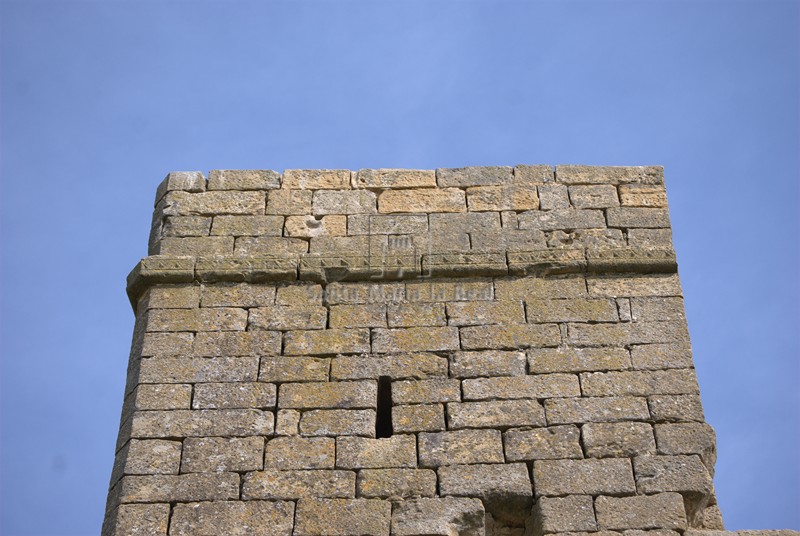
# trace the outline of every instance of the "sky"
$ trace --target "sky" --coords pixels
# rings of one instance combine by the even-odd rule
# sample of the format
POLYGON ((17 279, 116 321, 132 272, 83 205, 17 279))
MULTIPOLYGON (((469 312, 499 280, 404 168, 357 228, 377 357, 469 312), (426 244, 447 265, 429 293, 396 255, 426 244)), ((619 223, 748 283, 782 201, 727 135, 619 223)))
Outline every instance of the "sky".
POLYGON ((529 164, 664 165, 678 261, 706 418, 718 432, 716 491, 728 529, 800 528, 800 334, 800 216, 800 38, 799 1, 449 1, 359 2, 0 0, 0 535, 91 535, 99 533, 113 458, 134 317, 124 292, 125 276, 145 254, 155 188, 166 173, 175 170, 399 167, 418 168, 529 164))

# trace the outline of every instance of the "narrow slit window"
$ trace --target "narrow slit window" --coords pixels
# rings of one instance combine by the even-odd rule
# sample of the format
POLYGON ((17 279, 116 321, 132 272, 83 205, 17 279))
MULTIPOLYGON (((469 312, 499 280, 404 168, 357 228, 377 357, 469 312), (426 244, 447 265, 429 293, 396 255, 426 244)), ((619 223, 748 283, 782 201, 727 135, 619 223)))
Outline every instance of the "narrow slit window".
POLYGON ((391 378, 388 376, 382 376, 378 378, 377 397, 376 438, 386 438, 391 437, 393 432, 392 419, 392 389, 391 378))

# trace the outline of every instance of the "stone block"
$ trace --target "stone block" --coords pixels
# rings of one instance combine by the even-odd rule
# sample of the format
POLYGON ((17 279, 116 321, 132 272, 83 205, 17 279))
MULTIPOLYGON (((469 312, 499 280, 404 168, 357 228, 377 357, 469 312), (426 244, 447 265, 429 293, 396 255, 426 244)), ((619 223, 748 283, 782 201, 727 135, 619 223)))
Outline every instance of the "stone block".
POLYGON ((627 494, 634 494, 636 490, 630 459, 608 458, 609 459, 553 460, 535 460, 533 466, 533 478, 536 496, 586 495, 595 495, 608 494, 612 495, 627 494))
POLYGON ((243 283, 218 283, 203 285, 200 306, 205 307, 249 307, 269 306, 274 304, 276 293, 275 286, 271 285, 243 283))
POLYGON ((667 198, 665 189, 663 185, 625 184, 618 187, 622 206, 631 207, 642 207, 667 208, 667 198))
POLYGON ((632 247, 653 248, 657 248, 669 250, 673 250, 672 235, 671 228, 661 228, 641 229, 629 228, 627 232, 628 245, 632 247))
POLYGON ((509 300, 507 301, 466 301, 447 303, 448 324, 452 326, 457 326, 502 324, 525 323, 525 312, 522 302, 518 300, 509 300))
POLYGON ((226 472, 224 473, 195 473, 174 475, 125 476, 117 483, 117 491, 120 503, 133 503, 206 501, 219 500, 237 500, 239 496, 239 474, 226 472))
POLYGON ((447 322, 444 303, 396 303, 394 304, 389 304, 387 312, 388 318, 388 326, 392 328, 414 327, 421 326, 445 326, 447 322))
POLYGON ((281 348, 281 332, 254 331, 252 332, 203 332, 197 333, 194 343, 192 353, 197 356, 205 357, 228 356, 247 356, 280 354, 281 348))
POLYGON ((679 297, 650 297, 646 298, 633 298, 630 300, 631 306, 632 319, 637 322, 658 321, 686 321, 683 298, 679 297))
POLYGON ((490 186, 477 186, 467 188, 467 202, 470 211, 511 211, 534 210, 539 208, 539 202, 536 187, 519 185, 492 185, 490 186))
POLYGON ((393 382, 392 387, 392 401, 394 405, 411 404, 421 404, 460 401, 461 397, 461 382, 457 379, 431 379, 427 380, 406 380, 393 382))
POLYGON ((344 380, 377 379, 381 376, 390 376, 393 380, 404 379, 415 379, 446 378, 448 374, 448 366, 447 359, 431 353, 411 353, 380 356, 341 356, 332 360, 330 376, 332 380, 344 380))
POLYGON ((503 463, 504 461, 501 433, 496 430, 460 430, 429 433, 423 432, 418 434, 419 462, 420 467, 437 467, 445 465, 487 463, 503 463))
POLYGON ((396 503, 392 517, 391 534, 395 536, 417 536, 421 535, 436 536, 485 536, 485 514, 483 504, 479 499, 473 498, 441 497, 443 498, 423 498, 412 500, 408 500, 396 503))
POLYGON ((295 436, 299 434, 299 426, 301 415, 300 411, 288 409, 277 410, 275 428, 275 436, 295 436))
POLYGON ((582 438, 587 457, 605 458, 610 457, 632 457, 656 453, 656 448, 652 426, 648 423, 636 422, 623 422, 621 423, 588 423, 582 426, 582 438))
POLYGON ((704 414, 699 395, 655 395, 648 397, 648 402, 652 418, 656 422, 705 421, 704 414))
POLYGON ((484 351, 464 352, 453 352, 450 356, 450 375, 457 378, 465 378, 511 376, 523 376, 526 372, 526 358, 524 352, 512 351, 488 350, 484 351))
POLYGON ((563 229, 593 229, 606 227, 606 221, 602 210, 587 209, 587 210, 568 208, 570 209, 556 209, 548 211, 532 211, 524 212, 518 215, 519 230, 532 230, 547 231, 563 229))
POLYGON ((579 209, 597 209, 613 207, 618 207, 620 204, 617 193, 617 188, 613 185, 582 185, 578 186, 569 186, 569 195, 572 206, 579 209))
POLYGON ((376 353, 386 353, 455 350, 459 349, 459 338, 458 329, 454 327, 415 327, 411 328, 373 329, 372 351, 376 353))
POLYGON ((526 305, 527 321, 532 323, 559 322, 571 321, 576 322, 615 322, 619 319, 615 302, 607 299, 540 299, 533 298, 525 300, 526 305))
POLYGON ((557 165, 555 175, 558 182, 565 184, 626 184, 633 183, 655 185, 663 185, 663 167, 659 166, 596 166, 574 165, 557 165))
MULTIPOLYGON (((340 215, 363 214, 371 214, 376 212, 376 197, 374 193, 366 190, 320 190, 314 192, 312 200, 312 213, 315 215, 340 215)), ((347 223, 342 220, 339 225, 339 228, 347 223)))
POLYGON ((262 358, 259 381, 280 383, 293 382, 323 382, 328 380, 330 362, 330 358, 317 358, 301 356, 276 356, 262 358))
POLYGON ((386 316, 386 305, 382 304, 343 304, 330 306, 330 328, 337 328, 378 327, 386 327, 387 323, 386 316))
POLYGON ((170 534, 177 536, 215 536, 222 534, 233 536, 291 536, 293 528, 294 514, 294 502, 248 501, 247 502, 231 501, 229 502, 212 502, 179 504, 175 505, 170 526, 170 534))
POLYGON ((306 409, 329 408, 345 409, 364 408, 375 408, 377 397, 377 383, 373 381, 357 381, 355 382, 321 382, 299 383, 284 383, 279 387, 278 407, 292 409, 306 409))
POLYGON ((179 474, 182 444, 178 441, 158 440, 142 440, 132 439, 117 453, 111 479, 112 485, 125 475, 179 474))
POLYGON ((236 382, 234 383, 199 383, 195 385, 194 395, 192 405, 193 409, 222 409, 245 408, 272 409, 276 405, 276 388, 273 384, 257 382, 236 382))
POLYGON ((440 495, 445 496, 476 497, 481 499, 485 508, 495 519, 512 524, 522 524, 530 514, 533 498, 532 486, 526 464, 520 463, 509 464, 465 465, 454 465, 438 468, 440 495))
POLYGON ((507 300, 558 299, 586 297, 587 293, 586 282, 583 277, 570 276, 562 278, 527 277, 523 278, 499 279, 495 280, 495 297, 499 300, 507 300))
POLYGON ((151 288, 143 294, 139 301, 137 311, 142 312, 151 309, 193 309, 198 307, 200 302, 200 287, 192 285, 159 285, 151 288))
POLYGON ((335 439, 327 437, 298 437, 280 437, 272 439, 267 442, 264 458, 264 469, 290 470, 311 469, 333 469, 335 464, 335 439))
POLYGON ((440 188, 445 187, 462 187, 505 184, 514 181, 514 169, 507 166, 484 166, 480 167, 446 168, 440 168, 436 170, 437 183, 440 188))
POLYGON ((285 335, 284 353, 288 355, 294 354, 301 355, 320 355, 361 353, 370 352, 370 336, 369 329, 361 328, 357 329, 331 329, 312 331, 289 331, 285 335))
POLYGON ((308 252, 308 241, 298 238, 286 238, 265 236, 253 237, 245 237, 236 237, 234 252, 236 256, 264 257, 277 256, 290 257, 308 252))
POLYGON ((111 513, 107 515, 102 532, 102 536, 137 534, 146 534, 150 536, 166 536, 170 517, 170 504, 121 504, 111 513))
POLYGON ((664 492, 677 492, 684 496, 684 501, 691 518, 702 512, 703 508, 707 505, 713 492, 712 478, 698 456, 682 456, 640 456, 633 459, 637 487, 639 494, 652 494, 664 492))
POLYGON ((375 437, 375 428, 376 414, 374 410, 352 410, 333 409, 329 410, 316 410, 303 412, 301 418, 299 427, 301 436, 332 436, 355 435, 369 437, 375 437))
POLYGON ((467 350, 490 349, 503 349, 516 350, 533 346, 558 346, 561 342, 561 334, 556 324, 508 324, 506 325, 482 326, 465 327, 460 329, 460 333, 462 348, 467 350))
POLYGON ((340 304, 387 303, 399 302, 405 300, 406 291, 404 283, 330 283, 325 289, 325 300, 329 305, 340 304))
POLYGON ((447 404, 447 415, 448 429, 452 430, 468 428, 493 428, 504 429, 509 427, 530 426, 542 426, 546 425, 544 410, 539 402, 535 400, 501 400, 497 401, 469 402, 462 403, 456 402, 447 404))
POLYGON ((347 233, 347 217, 343 215, 337 215, 317 216, 308 215, 304 216, 287 216, 285 224, 285 235, 291 237, 297 237, 308 238, 322 236, 345 236, 347 233))
POLYGON ((393 429, 395 433, 412 432, 430 432, 441 431, 445 429, 444 408, 442 404, 418 404, 414 405, 400 405, 392 407, 392 419, 393 429))
POLYGON ((347 235, 410 235, 428 233, 428 214, 357 214, 347 216, 347 235))
POLYGON ((514 178, 515 182, 527 184, 535 184, 548 183, 554 181, 554 170, 553 166, 547 165, 517 165, 514 169, 514 178))
POLYGON ((534 508, 533 518, 535 522, 534 534, 541 534, 588 531, 592 532, 597 530, 594 508, 593 497, 586 495, 570 495, 563 497, 539 497, 534 508))
POLYGON ((592 397, 597 396, 644 396, 658 394, 696 394, 699 390, 694 369, 673 369, 670 370, 636 371, 590 372, 581 374, 581 386, 584 396, 592 397))
POLYGON ((155 357, 142 359, 140 364, 139 381, 143 383, 182 383, 256 381, 258 366, 258 357, 216 357, 212 358, 192 357, 155 357))
POLYGON ((166 194, 160 205, 163 214, 167 216, 204 216, 229 215, 257 215, 264 214, 265 206, 265 192, 240 192, 216 191, 197 193, 191 193, 183 191, 174 191, 166 194))
POLYGON ((290 189, 282 189, 278 190, 273 190, 268 193, 266 209, 266 214, 277 215, 306 215, 311 213, 312 203, 312 191, 308 190, 290 189))
POLYGON ((650 417, 646 398, 638 397, 585 397, 583 398, 556 398, 545 401, 545 408, 548 424, 563 424, 597 422, 615 422, 632 420, 637 421, 647 421, 650 417))
POLYGON ((712 427, 705 423, 692 423, 656 424, 655 429, 656 442, 659 454, 673 455, 688 454, 698 454, 709 472, 713 475, 716 458, 716 436, 712 427))
POLYGON ((608 208, 607 213, 608 227, 633 228, 666 228, 670 227, 670 223, 668 210, 657 208, 642 208, 621 207, 617 208, 608 208))
POLYGON ((623 348, 613 347, 586 348, 560 347, 558 348, 532 348, 527 351, 528 359, 528 366, 531 373, 583 372, 588 371, 617 370, 630 368, 630 357, 628 351, 623 348))
POLYGON ((406 499, 420 497, 432 497, 436 495, 437 479, 436 474, 433 470, 425 469, 415 469, 390 468, 386 469, 365 469, 358 472, 357 483, 357 496, 365 498, 401 498, 406 499))
POLYGON ((136 387, 130 403, 132 409, 141 410, 189 409, 191 401, 192 391, 192 386, 187 384, 141 384, 136 387))
POLYGON ((307 190, 326 189, 350 189, 351 172, 348 170, 334 170, 328 169, 310 170, 288 169, 284 171, 283 177, 282 188, 287 189, 303 189, 307 190))
POLYGON ((557 397, 581 397, 581 391, 577 376, 570 374, 545 374, 507 377, 465 379, 462 386, 464 400, 528 399, 550 398, 557 397))
POLYGON ((682 292, 677 274, 649 274, 634 276, 590 276, 586 278, 589 294, 593 296, 624 297, 651 296, 681 296, 682 292))
POLYGON ((631 346, 631 357, 633 368, 638 369, 658 369, 681 368, 690 368, 693 366, 691 346, 688 342, 673 344, 659 344, 637 345, 631 346))
POLYGON ((540 209, 546 211, 564 209, 570 208, 570 204, 567 187, 560 184, 547 184, 538 186, 538 193, 540 204, 540 209))
POLYGON ((183 453, 181 461, 181 473, 191 473, 238 472, 260 470, 263 464, 264 437, 231 438, 211 437, 203 437, 201 438, 185 438, 183 446, 183 453))
POLYGON ((688 343, 689 339, 688 329, 685 322, 649 322, 645 323, 618 323, 614 324, 608 323, 594 324, 572 323, 568 324, 568 334, 567 343, 579 346, 624 346, 636 344, 667 343, 681 341, 688 343))
POLYGON ((404 467, 409 468, 417 467, 416 439, 414 435, 394 435, 390 437, 377 439, 351 436, 336 438, 336 468, 351 469, 371 469, 404 467))
POLYGON ((211 228, 211 235, 230 236, 281 236, 283 230, 284 220, 283 216, 269 215, 260 215, 256 216, 215 216, 213 220, 213 224, 211 228))
POLYGON ((462 280, 454 281, 423 280, 406 283, 405 297, 408 302, 444 302, 490 300, 494 300, 494 289, 491 281, 462 280))
POLYGON ((206 236, 172 237, 166 236, 159 241, 151 251, 151 254, 162 255, 171 255, 182 256, 180 255, 212 256, 231 255, 234 250, 234 243, 232 237, 217 236, 206 236))
POLYGON ((302 330, 325 329, 327 321, 327 309, 322 306, 287 306, 277 305, 250 309, 249 330, 302 330))
POLYGON ((466 201, 465 192, 457 188, 442 188, 436 189, 388 190, 381 193, 378 199, 378 213, 401 213, 466 212, 466 201))
POLYGON ((687 528, 687 523, 682 496, 677 493, 661 493, 657 495, 625 497, 598 497, 595 502, 596 514, 599 528, 616 530, 635 529, 668 529, 683 530, 687 528))
POLYGON ((302 283, 291 283, 286 285, 277 287, 275 303, 278 305, 291 306, 318 306, 323 305, 323 291, 322 286, 318 284, 302 283))
POLYGON ((244 476, 242 487, 242 500, 263 499, 276 500, 329 497, 334 498, 351 498, 355 496, 355 472, 349 471, 327 470, 267 470, 248 473, 244 476))
POLYGON ((202 308, 198 309, 158 309, 149 311, 147 319, 147 331, 156 332, 173 332, 188 331, 192 332, 215 331, 244 331, 247 320, 247 311, 239 308, 202 308))
POLYGON ((396 169, 362 169, 353 175, 352 180, 352 184, 353 188, 405 188, 436 187, 436 172, 432 170, 396 169))
POLYGON ((391 502, 374 499, 308 499, 300 499, 297 504, 295 523, 294 536, 388 536, 390 532, 390 526, 392 507, 391 502))
POLYGON ((281 175, 275 171, 269 170, 210 170, 208 180, 208 190, 263 190, 280 188, 281 184, 281 175))
POLYGON ((183 355, 191 353, 192 344, 195 338, 194 333, 184 332, 175 333, 165 332, 157 333, 155 332, 143 333, 140 354, 143 357, 154 356, 163 357, 183 355))
POLYGON ((273 413, 254 409, 228 409, 226 410, 191 410, 147 411, 134 413, 131 425, 131 436, 137 438, 165 438, 215 436, 242 437, 272 435, 274 423, 273 413))
POLYGON ((157 188, 155 203, 157 204, 160 199, 169 192, 175 191, 202 192, 206 190, 206 182, 204 174, 199 171, 185 171, 181 172, 169 172, 157 188))
POLYGON ((544 428, 517 430, 509 430, 504 433, 504 440, 506 460, 510 462, 523 461, 531 461, 539 459, 569 459, 582 458, 583 454, 580 443, 580 431, 577 426, 566 425, 544 428))
POLYGON ((431 235, 448 236, 455 235, 459 233, 468 233, 475 235, 501 231, 501 219, 499 214, 495 212, 489 212, 485 213, 461 213, 438 214, 434 213, 429 215, 430 231, 431 235))

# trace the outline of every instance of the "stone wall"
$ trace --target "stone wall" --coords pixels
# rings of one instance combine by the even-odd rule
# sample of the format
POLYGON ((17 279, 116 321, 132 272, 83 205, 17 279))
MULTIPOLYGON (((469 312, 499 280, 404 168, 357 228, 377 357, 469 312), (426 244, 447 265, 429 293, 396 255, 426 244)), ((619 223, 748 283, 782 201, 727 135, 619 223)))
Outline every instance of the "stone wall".
POLYGON ((137 316, 116 457, 103 534, 236 535, 538 535, 570 532, 637 535, 646 530, 659 530, 659 536, 724 527, 713 494, 715 435, 703 419, 672 243, 661 167, 516 166, 435 170, 362 170, 212 171, 207 179, 200 173, 170 173, 157 191, 149 254, 130 274, 127 288, 137 316))

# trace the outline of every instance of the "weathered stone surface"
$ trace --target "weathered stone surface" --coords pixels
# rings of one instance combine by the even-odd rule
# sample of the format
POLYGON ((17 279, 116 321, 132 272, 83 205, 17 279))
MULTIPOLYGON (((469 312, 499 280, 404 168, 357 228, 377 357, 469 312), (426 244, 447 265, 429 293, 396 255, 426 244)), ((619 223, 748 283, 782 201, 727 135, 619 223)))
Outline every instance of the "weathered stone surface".
POLYGON ((526 358, 524 352, 490 350, 485 351, 465 352, 454 352, 450 358, 450 373, 452 377, 461 378, 491 377, 504 376, 521 376, 526 374, 526 358))
POLYGON ((655 435, 659 454, 673 455, 686 454, 698 454, 709 471, 713 475, 714 465, 716 461, 716 436, 712 427, 705 423, 676 423, 672 424, 655 424, 655 435))
POLYGON ((699 395, 655 395, 648 397, 648 402, 652 418, 656 422, 704 421, 704 414, 699 395))
POLYGON ((414 435, 393 435, 392 437, 376 439, 361 437, 341 437, 336 440, 336 467, 347 469, 409 467, 416 467, 417 461, 416 440, 414 435))
POLYGON ((374 193, 366 190, 351 190, 343 191, 331 190, 329 191, 322 190, 314 192, 312 204, 312 211, 314 215, 333 214, 347 215, 354 214, 368 214, 376 212, 376 197, 374 193))
POLYGON ((386 316, 386 305, 382 304, 343 304, 330 306, 330 328, 337 328, 378 327, 386 327, 387 323, 386 316))
POLYGON ((163 214, 169 216, 211 216, 228 214, 233 215, 257 215, 264 214, 265 206, 265 192, 240 192, 216 191, 197 193, 191 193, 183 191, 174 191, 166 194, 159 207, 162 207, 163 214))
POLYGON ((442 189, 421 189, 399 190, 388 190, 381 193, 378 199, 378 213, 409 213, 432 212, 466 212, 466 200, 464 191, 457 188, 444 188, 442 189))
POLYGON ((368 329, 331 329, 312 331, 290 331, 285 334, 284 353, 288 355, 294 354, 301 355, 326 355, 342 353, 362 353, 370 351, 370 334, 368 329))
POLYGON ((210 235, 235 236, 281 236, 284 224, 284 218, 281 216, 268 215, 258 216, 214 216, 210 235))
POLYGON ((621 423, 587 423, 582 428, 582 438, 587 457, 605 458, 610 457, 630 457, 651 454, 655 454, 656 450, 653 430, 650 424, 638 422, 625 422, 621 423))
POLYGON ((615 422, 631 420, 636 421, 644 421, 650 418, 647 402, 646 398, 634 397, 586 397, 584 398, 554 398, 545 401, 545 407, 548 424, 561 424, 599 422, 615 422))
POLYGON ((260 435, 264 436, 272 434, 274 422, 273 413, 254 409, 228 409, 226 410, 183 410, 161 411, 141 411, 134 414, 131 426, 131 436, 139 438, 162 438, 216 436, 234 436, 243 437, 260 435))
POLYGON ((667 209, 651 208, 636 208, 623 207, 619 208, 609 208, 607 211, 608 227, 637 228, 666 228, 670 226, 669 215, 667 209))
POLYGON ((351 410, 334 409, 330 410, 316 410, 303 412, 300 422, 300 434, 306 436, 332 436, 355 435, 369 437, 375 437, 375 425, 376 415, 374 410, 351 410))
POLYGON ((570 396, 577 397, 581 396, 581 391, 577 376, 570 374, 547 374, 543 375, 467 379, 463 381, 463 400, 523 399, 532 399, 570 396))
POLYGON ((539 497, 534 508, 534 517, 535 525, 534 534, 542 534, 562 532, 596 531, 597 527, 592 496, 586 495, 572 495, 564 497, 539 497))
POLYGON ((256 379, 258 368, 258 357, 216 357, 212 358, 192 357, 154 357, 141 360, 139 381, 143 383, 154 383, 158 382, 169 383, 222 382, 252 381, 256 379))
POLYGON ((517 182, 527 184, 535 184, 548 183, 554 181, 554 168, 550 165, 516 165, 514 168, 514 180, 517 182))
POLYGON ((390 532, 390 524, 392 507, 390 502, 374 499, 356 499, 352 500, 338 499, 302 499, 297 502, 294 536, 388 536, 390 532))
POLYGON ((482 326, 473 326, 461 328, 460 333, 462 348, 470 350, 475 349, 509 349, 516 350, 533 346, 558 346, 561 342, 561 336, 558 327, 554 324, 505 324, 507 325, 482 326))
POLYGON ((362 169, 353 175, 353 188, 401 188, 436 187, 436 172, 432 170, 396 169, 362 169))
POLYGON ((461 430, 435 433, 427 433, 423 432, 418 434, 419 458, 420 467, 437 467, 445 465, 483 463, 500 463, 504 462, 501 434, 496 430, 461 430))
POLYGON ((428 229, 428 214, 358 214, 347 216, 347 235, 412 235, 426 233, 428 229))
POLYGON ((112 475, 112 484, 124 475, 178 474, 181 458, 181 443, 176 441, 158 440, 143 440, 131 439, 116 456, 114 468, 112 475))
POLYGON ((489 300, 494 299, 494 290, 491 281, 476 281, 468 280, 446 281, 424 280, 406 283, 405 296, 409 302, 445 302, 489 300))
POLYGON ((107 516, 103 527, 102 536, 107 536, 129 534, 145 534, 155 536, 166 536, 170 515, 170 504, 122 504, 107 516))
POLYGON ((392 422, 394 431, 398 433, 407 432, 431 432, 445 430, 444 407, 442 404, 417 404, 415 405, 397 405, 392 408, 392 422))
POLYGON ((194 332, 211 331, 242 331, 246 328, 247 316, 247 311, 239 308, 201 308, 199 309, 156 309, 149 312, 147 324, 147 331, 190 331, 194 332))
POLYGON ((622 184, 633 183, 655 185, 663 184, 663 167, 659 166, 596 166, 574 165, 556 165, 556 181, 565 184, 622 184))
POLYGON ((131 395, 130 409, 139 410, 189 409, 191 401, 192 391, 192 386, 187 384, 139 384, 131 395))
POLYGON ((373 329, 372 350, 377 353, 386 353, 451 350, 459 349, 459 338, 458 329, 454 327, 416 327, 415 328, 373 329))
POLYGON ((433 470, 425 469, 402 469, 392 468, 390 469, 366 469, 359 471, 357 481, 357 496, 367 498, 394 498, 398 497, 406 499, 420 497, 433 497, 436 493, 437 479, 436 474, 433 470))
POLYGON ((181 285, 159 285, 150 289, 142 295, 138 305, 138 310, 142 312, 149 309, 192 309, 199 307, 200 297, 200 287, 193 285, 189 286, 181 285))
POLYGON ((518 461, 530 461, 540 459, 557 459, 582 458, 583 454, 580 443, 580 430, 575 426, 566 425, 526 430, 509 430, 504 433, 504 439, 506 460, 511 462, 518 461))
POLYGON ((459 380, 455 379, 433 379, 429 380, 409 380, 394 382, 392 388, 392 402, 397 405, 406 404, 421 404, 459 401, 461 398, 461 384, 459 380))
POLYGON ((306 215, 311 213, 312 199, 312 191, 308 190, 292 189, 282 189, 278 190, 273 190, 268 193, 266 209, 266 214, 285 215, 306 215))
POLYGON ((279 389, 278 404, 279 408, 300 409, 333 408, 375 408, 377 396, 377 383, 373 381, 355 381, 353 382, 328 382, 290 383, 282 384, 279 389))
POLYGON ((631 348, 631 360, 634 369, 640 369, 691 368, 693 364, 690 344, 686 343, 670 344, 661 344, 633 345, 631 348))
POLYGON ((169 172, 157 188, 155 203, 157 204, 161 198, 169 192, 175 191, 202 192, 206 190, 206 181, 203 173, 199 171, 186 171, 182 172, 169 172))
POLYGON ((396 503, 392 518, 391 531, 392 536, 416 536, 424 534, 431 536, 485 536, 485 516, 483 504, 479 499, 471 498, 443 497, 441 498, 424 498, 413 500, 408 500, 396 503))
POLYGON ((208 180, 208 190, 263 190, 280 188, 281 182, 281 175, 275 171, 269 170, 210 170, 208 180))
POLYGON ((655 248, 669 250, 673 250, 672 235, 670 228, 657 228, 643 229, 629 228, 627 232, 628 241, 628 245, 632 247, 655 248))
POLYGON ((294 502, 276 502, 258 501, 230 502, 210 502, 179 504, 175 506, 170 527, 170 534, 177 536, 215 536, 222 534, 233 536, 291 536, 294 518, 294 502))
POLYGON ((624 396, 628 395, 641 396, 659 394, 694 394, 699 390, 694 369, 674 369, 670 370, 636 371, 602 372, 590 372, 581 374, 581 388, 585 396, 624 396))
POLYGON ((216 409, 249 408, 270 409, 275 407, 276 399, 276 388, 273 384, 249 382, 236 382, 234 383, 200 383, 196 385, 192 405, 193 409, 216 409))
POLYGON ((277 410, 275 426, 275 436, 295 436, 299 434, 299 424, 301 416, 300 412, 296 410, 287 409, 277 410))
POLYGON ((566 186, 557 184, 538 185, 538 192, 540 204, 540 209, 548 211, 550 210, 565 209, 569 207, 570 203, 568 195, 568 190, 566 186))
POLYGON ((280 354, 281 348, 281 332, 254 331, 252 332, 201 332, 196 335, 192 351, 194 355, 203 357, 226 356, 247 356, 280 354))
POLYGON ((713 487, 711 477, 698 456, 687 456, 641 456, 633 458, 637 488, 640 494, 651 494, 663 492, 677 492, 683 495, 690 514, 696 515, 706 506, 713 491, 713 487))
POLYGON ((688 342, 689 338, 688 330, 685 322, 648 322, 646 323, 610 323, 592 324, 572 323, 568 324, 568 343, 580 346, 617 346, 637 344, 665 343, 674 342, 688 342))
POLYGON ((632 298, 630 301, 633 321, 639 322, 656 321, 686 321, 683 298, 679 297, 644 297, 642 298, 632 298))
POLYGON ((239 495, 239 474, 228 472, 224 473, 196 473, 175 475, 124 476, 117 485, 118 500, 123 503, 150 502, 162 502, 177 501, 182 502, 238 499, 239 495))
POLYGON ((667 201, 666 192, 663 186, 656 186, 636 184, 619 185, 619 193, 622 206, 643 207, 651 207, 662 208, 667 206, 667 201))
POLYGON ((519 228, 523 230, 537 230, 546 231, 562 229, 583 229, 602 228, 606 227, 606 223, 603 211, 591 209, 583 210, 568 208, 570 209, 556 209, 548 211, 530 211, 519 214, 518 218, 519 224, 519 228))
POLYGON ((682 292, 677 275, 671 274, 654 274, 650 275, 628 276, 590 276, 586 278, 589 294, 593 296, 626 297, 647 296, 681 296, 682 292))
POLYGON ((514 179, 513 175, 514 169, 507 166, 483 166, 481 167, 441 168, 436 170, 437 183, 439 187, 462 187, 511 183, 514 179))
POLYGON ((242 283, 218 283, 202 285, 201 307, 255 307, 271 305, 275 302, 276 291, 275 286, 258 284, 242 283))
POLYGON ((525 312, 521 301, 461 301, 447 304, 448 323, 452 326, 484 325, 495 324, 525 323, 525 312))
POLYGON ((539 203, 536 186, 506 185, 495 185, 493 186, 475 186, 467 189, 467 202, 470 211, 514 211, 538 209, 539 203))
POLYGON ((586 185, 582 186, 569 186, 569 195, 572 206, 581 209, 591 209, 615 207, 620 205, 615 185, 586 185))
POLYGON ((264 468, 285 470, 300 469, 333 469, 335 464, 335 439, 326 437, 277 437, 267 442, 264 458, 264 468))
POLYGON ((295 382, 314 382, 327 381, 330 367, 330 359, 301 356, 272 356, 262 358, 259 380, 263 382, 274 382, 278 383, 295 382))
POLYGON ((377 379, 381 376, 388 376, 395 380, 400 379, 415 379, 446 378, 448 373, 448 366, 447 359, 431 353, 410 353, 408 354, 393 354, 378 356, 340 356, 332 360, 330 375, 332 380, 344 380, 377 379))
POLYGON ((262 468, 262 464, 264 448, 264 437, 235 438, 204 437, 202 438, 188 438, 184 440, 181 468, 181 473, 236 472, 258 470, 262 468))
POLYGON ((186 332, 176 333, 165 332, 163 333, 147 332, 142 334, 142 340, 140 354, 143 357, 155 356, 164 357, 183 355, 191 353, 192 345, 195 338, 195 334, 186 332))
POLYGON ((265 236, 253 237, 236 237, 234 252, 235 256, 249 256, 254 257, 279 255, 278 256, 290 257, 308 252, 308 241, 298 238, 286 238, 265 236))
POLYGON ((539 298, 552 299, 559 299, 581 297, 585 297, 587 293, 586 282, 583 277, 550 278, 532 277, 505 279, 496 279, 495 284, 496 300, 508 300, 519 299, 526 300, 539 298))
POLYGON ((307 190, 322 189, 346 189, 350 188, 350 180, 351 172, 348 170, 330 170, 328 169, 310 170, 288 169, 284 171, 283 177, 282 188, 287 189, 303 189, 307 190))
POLYGON ((246 500, 255 499, 293 499, 323 497, 330 497, 347 498, 355 496, 355 472, 349 471, 327 470, 267 470, 249 473, 244 476, 242 487, 242 499, 246 500))
POLYGON ((599 529, 670 529, 683 530, 687 528, 687 524, 682 497, 677 493, 661 493, 655 495, 627 497, 598 497, 595 502, 595 507, 599 529))
POLYGON ((509 523, 522 524, 529 515, 533 500, 533 493, 527 466, 522 463, 471 465, 454 465, 438 468, 440 495, 445 496, 476 497, 481 499, 485 508, 497 519, 509 523))
POLYGON ((561 347, 557 348, 541 348, 529 349, 527 353, 530 373, 576 372, 625 369, 630 367, 630 356, 624 348, 611 347, 593 348, 582 348, 561 347))
POLYGON ((617 305, 611 300, 583 299, 558 299, 554 300, 544 299, 526 299, 526 305, 527 321, 533 323, 574 321, 583 322, 618 322, 617 305))
POLYGON ((278 305, 251 309, 249 317, 249 329, 254 330, 262 329, 269 330, 301 330, 322 329, 326 328, 327 314, 327 309, 321 306, 317 307, 307 306, 284 306, 278 305))
POLYGON ((275 304, 279 305, 294 306, 302 306, 323 305, 323 290, 321 285, 308 283, 295 283, 277 287, 275 304))
POLYGON ((327 303, 331 305, 346 303, 353 304, 376 303, 391 303, 403 301, 406 295, 405 283, 331 283, 325 287, 325 298, 327 303))
POLYGON ((492 428, 503 429, 516 426, 544 426, 546 422, 543 408, 537 400, 500 400, 496 401, 453 403, 447 403, 447 411, 448 429, 453 430, 468 428, 492 428))
POLYGON ((634 494, 636 490, 630 459, 608 458, 608 459, 558 460, 535 460, 533 466, 533 478, 537 497, 542 495, 549 496, 569 495, 634 494))

